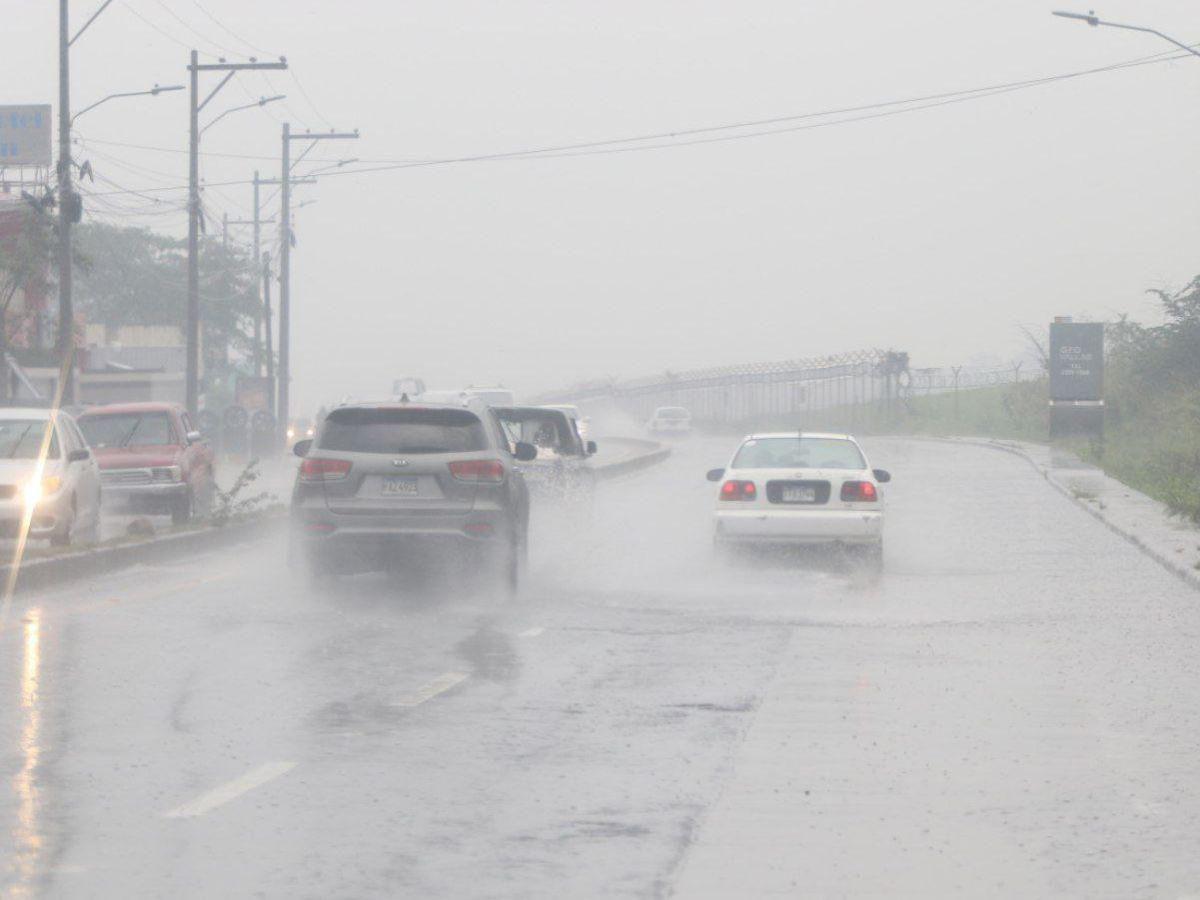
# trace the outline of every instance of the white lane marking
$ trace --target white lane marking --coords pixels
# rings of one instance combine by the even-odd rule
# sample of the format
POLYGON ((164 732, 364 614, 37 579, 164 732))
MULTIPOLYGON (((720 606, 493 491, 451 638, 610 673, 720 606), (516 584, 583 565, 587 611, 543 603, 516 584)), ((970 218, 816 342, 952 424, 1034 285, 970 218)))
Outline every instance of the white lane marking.
POLYGON ((396 704, 401 707, 414 707, 421 704, 454 687, 469 678, 468 673, 450 672, 439 676, 416 690, 401 697, 396 704))
POLYGON ((544 627, 532 627, 518 634, 519 637, 528 638, 537 637, 544 633, 545 629, 544 627))
POLYGON ((262 765, 166 813, 166 818, 189 818, 203 815, 272 780, 285 774, 297 766, 297 762, 279 761, 262 765))

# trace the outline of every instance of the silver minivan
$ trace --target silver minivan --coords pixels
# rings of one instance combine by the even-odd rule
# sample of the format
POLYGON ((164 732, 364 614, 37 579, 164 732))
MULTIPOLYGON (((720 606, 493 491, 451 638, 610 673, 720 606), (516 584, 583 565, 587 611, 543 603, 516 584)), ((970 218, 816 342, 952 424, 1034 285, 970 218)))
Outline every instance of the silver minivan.
POLYGON ((536 448, 524 442, 511 443, 494 412, 478 401, 459 406, 401 401, 345 404, 330 411, 313 439, 298 442, 293 451, 302 458, 295 482, 291 508, 292 551, 309 575, 316 578, 374 570, 399 570, 433 558, 473 572, 483 570, 498 577, 508 589, 516 590, 528 545, 529 493, 518 463, 536 458, 536 448))

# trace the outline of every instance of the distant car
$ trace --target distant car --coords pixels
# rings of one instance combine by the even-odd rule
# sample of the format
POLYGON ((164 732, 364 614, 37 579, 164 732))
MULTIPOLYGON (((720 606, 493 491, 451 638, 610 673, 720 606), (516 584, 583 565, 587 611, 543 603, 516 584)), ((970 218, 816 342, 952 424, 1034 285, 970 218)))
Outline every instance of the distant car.
POLYGON ((709 471, 708 480, 721 483, 714 504, 714 541, 719 550, 741 544, 836 544, 861 548, 874 563, 882 559, 884 499, 879 485, 892 480, 888 471, 871 468, 858 442, 848 434, 794 433, 752 434, 744 438, 726 467, 709 471))
POLYGON ((139 512, 170 514, 174 523, 181 524, 209 506, 215 488, 212 449, 193 425, 185 409, 178 404, 163 402, 146 402, 91 407, 79 417, 79 426, 96 456, 106 498, 139 512))
POLYGON ((666 435, 685 435, 690 433, 692 429, 691 413, 684 407, 675 407, 661 407, 657 408, 647 424, 647 429, 651 434, 666 435))
POLYGON ((315 426, 312 420, 302 417, 300 418, 295 418, 290 421, 286 430, 287 446, 290 451, 297 441, 313 438, 315 431, 315 426))
MULTIPOLYGON (((516 403, 513 391, 500 387, 476 387, 472 386, 460 389, 440 389, 424 390, 416 395, 409 396, 410 400, 422 403, 466 406, 471 400, 476 400, 487 406, 512 406, 516 403)), ((394 399, 400 399, 403 395, 399 395, 394 399)))
POLYGON ((293 452, 302 457, 292 497, 292 557, 314 578, 372 570, 401 569, 439 551, 461 568, 497 577, 508 591, 516 591, 527 551, 530 495, 518 463, 536 457, 535 447, 522 441, 512 446, 494 411, 474 399, 468 407, 399 403, 353 403, 331 409, 315 438, 298 442, 293 452))
POLYGON ((595 474, 588 459, 597 452, 596 442, 583 439, 577 426, 577 420, 559 408, 537 407, 496 407, 494 412, 504 428, 512 447, 520 442, 533 445, 537 452, 536 458, 523 464, 522 468, 532 489, 552 493, 573 499, 588 496, 595 486, 595 474))
POLYGON ((95 542, 99 535, 101 500, 101 483, 97 462, 71 415, 44 409, 0 408, 0 531, 7 537, 17 537, 27 521, 29 538, 48 539, 52 545, 67 545, 77 541, 95 542))
POLYGON ((503 406, 508 407, 515 405, 515 396, 514 392, 501 386, 479 386, 471 385, 464 390, 469 396, 477 398, 488 406, 499 407, 503 406))

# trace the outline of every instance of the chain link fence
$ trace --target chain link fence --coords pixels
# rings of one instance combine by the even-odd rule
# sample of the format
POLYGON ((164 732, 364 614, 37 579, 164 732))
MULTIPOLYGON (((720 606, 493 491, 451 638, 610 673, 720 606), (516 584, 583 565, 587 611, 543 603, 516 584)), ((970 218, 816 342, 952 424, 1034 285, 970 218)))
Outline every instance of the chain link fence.
POLYGON ((689 410, 696 425, 716 427, 749 423, 777 423, 787 428, 836 428, 853 431, 895 414, 913 397, 1013 383, 1042 377, 1033 366, 911 368, 907 352, 873 349, 830 356, 665 373, 637 379, 592 381, 537 398, 540 403, 601 403, 614 406, 643 422, 659 407, 677 406, 689 410))

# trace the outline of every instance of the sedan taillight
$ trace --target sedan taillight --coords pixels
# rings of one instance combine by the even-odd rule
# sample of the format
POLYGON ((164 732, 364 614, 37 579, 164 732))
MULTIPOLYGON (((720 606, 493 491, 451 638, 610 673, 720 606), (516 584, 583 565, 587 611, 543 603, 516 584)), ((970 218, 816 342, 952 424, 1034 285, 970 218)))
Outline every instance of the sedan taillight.
POLYGON ((757 491, 754 482, 742 480, 728 480, 723 483, 720 493, 720 499, 724 501, 752 501, 756 499, 757 491))
POLYGON ((503 463, 499 460, 467 460, 448 463, 452 476, 459 480, 475 482, 498 483, 503 482, 505 473, 503 463))
POLYGON ((867 481, 845 481, 842 486, 840 494, 841 501, 858 502, 876 502, 878 498, 877 489, 874 483, 867 481))
POLYGON ((302 460, 300 468, 300 480, 311 482, 338 481, 346 478, 351 468, 351 462, 347 460, 315 457, 307 457, 302 460))

